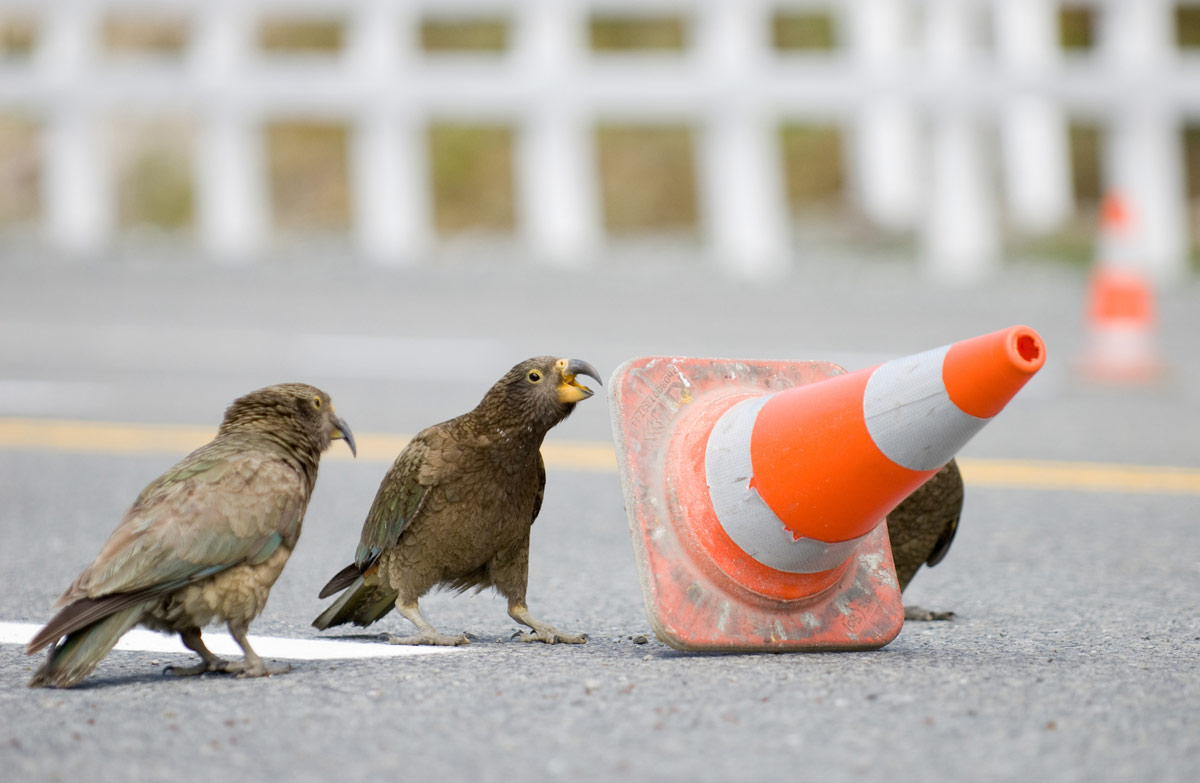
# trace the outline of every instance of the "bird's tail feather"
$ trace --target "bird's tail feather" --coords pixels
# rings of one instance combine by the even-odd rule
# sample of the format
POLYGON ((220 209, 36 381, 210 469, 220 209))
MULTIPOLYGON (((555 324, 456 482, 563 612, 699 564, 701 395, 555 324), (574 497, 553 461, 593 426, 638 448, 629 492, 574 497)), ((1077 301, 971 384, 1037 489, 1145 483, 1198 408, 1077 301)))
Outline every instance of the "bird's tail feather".
POLYGON ((84 679, 109 652, 121 637, 141 619, 150 602, 146 602, 116 611, 83 628, 70 632, 64 640, 53 645, 45 661, 29 682, 29 687, 52 687, 63 688, 72 686, 84 679))
POLYGON ((339 598, 313 621, 312 625, 321 630, 350 622, 360 626, 367 626, 384 616, 393 608, 398 592, 387 590, 378 585, 367 585, 364 577, 359 575, 339 598))
POLYGON ((31 654, 72 633, 90 627, 106 617, 132 606, 145 604, 155 593, 151 591, 121 593, 95 598, 79 598, 61 609, 27 644, 26 653, 31 654))
POLYGON ((325 598, 347 588, 355 582, 362 574, 363 570, 356 564, 352 563, 341 570, 323 587, 318 595, 319 598, 325 598))

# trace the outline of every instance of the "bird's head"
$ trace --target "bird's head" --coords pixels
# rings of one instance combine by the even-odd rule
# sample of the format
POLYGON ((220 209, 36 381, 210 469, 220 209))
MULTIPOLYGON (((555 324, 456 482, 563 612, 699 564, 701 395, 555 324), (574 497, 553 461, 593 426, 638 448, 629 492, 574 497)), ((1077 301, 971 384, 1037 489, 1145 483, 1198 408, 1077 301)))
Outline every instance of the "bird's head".
POLYGON ((238 398, 227 409, 220 431, 257 431, 269 434, 295 447, 305 446, 316 449, 318 453, 327 449, 333 440, 344 439, 352 452, 356 456, 356 447, 353 435, 345 421, 336 415, 329 395, 316 387, 300 383, 286 383, 263 388, 238 398))
POLYGON ((578 376, 585 375, 601 383, 597 369, 584 360, 543 356, 528 359, 516 365, 494 385, 482 404, 485 409, 499 404, 509 413, 516 414, 523 422, 540 428, 544 432, 567 417, 578 402, 593 396, 594 392, 578 381, 578 376))

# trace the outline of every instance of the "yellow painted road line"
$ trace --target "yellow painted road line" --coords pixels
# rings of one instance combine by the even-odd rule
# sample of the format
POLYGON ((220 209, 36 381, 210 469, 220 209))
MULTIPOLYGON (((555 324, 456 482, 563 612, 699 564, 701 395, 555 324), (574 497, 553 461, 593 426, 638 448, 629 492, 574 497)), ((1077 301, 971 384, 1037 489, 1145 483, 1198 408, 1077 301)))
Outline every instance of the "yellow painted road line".
MULTIPOLYGON (((1030 489, 1200 495, 1200 468, 1033 460, 959 459, 964 478, 971 486, 1030 489)), ((79 453, 181 456, 210 440, 216 430, 208 428, 123 423, 17 418, 0 418, 0 449, 79 453)), ((609 443, 550 440, 542 446, 547 466, 553 469, 615 473, 617 460, 609 443)), ((373 433, 356 434, 360 460, 391 462, 407 442, 410 436, 373 433)), ((350 459, 349 452, 335 443, 326 458, 350 459)))
MULTIPOLYGON (((0 417, 0 449, 105 454, 182 456, 209 441, 215 435, 215 428, 130 423, 0 417)), ((616 461, 612 446, 606 443, 591 443, 554 440, 544 443, 542 451, 548 465, 557 468, 581 471, 616 472, 616 461)), ((412 436, 399 434, 355 433, 359 460, 391 462, 412 436)), ((349 451, 336 442, 324 458, 351 459, 349 451)))
POLYGON ((1200 468, 1031 460, 980 459, 960 459, 959 463, 965 483, 974 486, 1013 487, 1029 489, 1056 489, 1085 491, 1200 495, 1200 468))

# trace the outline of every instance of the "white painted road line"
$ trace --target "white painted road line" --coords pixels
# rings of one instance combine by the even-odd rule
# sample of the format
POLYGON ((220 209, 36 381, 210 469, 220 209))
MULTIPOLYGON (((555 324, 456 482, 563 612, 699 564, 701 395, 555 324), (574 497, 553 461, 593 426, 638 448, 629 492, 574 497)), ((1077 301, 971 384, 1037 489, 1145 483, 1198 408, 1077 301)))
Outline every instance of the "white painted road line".
MULTIPOLYGON (((419 655, 449 652, 456 648, 448 647, 393 645, 381 643, 339 641, 324 639, 290 639, 250 635, 248 639, 254 650, 264 658, 299 660, 335 660, 419 655)), ((146 630, 132 630, 124 635, 114 650, 195 655, 192 651, 185 648, 177 635, 166 635, 146 630)), ((25 645, 42 626, 28 623, 0 622, 0 644, 14 644, 25 645)), ((242 656, 242 650, 224 630, 213 629, 204 634, 204 643, 217 655, 233 658, 242 656)))

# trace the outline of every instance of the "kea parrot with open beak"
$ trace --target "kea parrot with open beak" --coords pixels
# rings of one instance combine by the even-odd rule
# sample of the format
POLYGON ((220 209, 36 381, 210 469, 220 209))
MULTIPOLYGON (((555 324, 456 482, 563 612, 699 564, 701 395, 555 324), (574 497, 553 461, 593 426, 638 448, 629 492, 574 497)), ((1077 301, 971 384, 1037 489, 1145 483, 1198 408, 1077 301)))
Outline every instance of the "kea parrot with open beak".
POLYGON ((356 445, 348 425, 335 414, 328 394, 314 387, 295 383, 265 387, 239 398, 229 406, 215 438, 180 461, 142 491, 92 563, 83 570, 57 602, 62 608, 27 644, 30 655, 49 645, 49 655, 28 684, 32 687, 70 687, 85 678, 128 630, 137 625, 180 635, 184 645, 202 657, 195 667, 167 669, 176 676, 225 671, 249 678, 285 672, 287 668, 270 668, 246 641, 249 625, 261 612, 297 541, 305 513, 316 482, 320 457, 334 439, 345 439, 353 454, 356 445), (223 622, 244 653, 242 661, 224 661, 212 653, 201 639, 201 628, 213 622, 223 622))
POLYGON ((344 591, 312 624, 319 629, 349 623, 367 627, 395 608, 417 628, 414 636, 383 636, 395 644, 459 645, 468 642, 466 635, 440 634, 421 613, 417 601, 436 585, 460 591, 492 587, 507 599, 509 617, 533 630, 520 636, 525 641, 582 644, 587 636, 565 633, 531 616, 526 597, 531 528, 542 505, 546 474, 540 448, 548 431, 571 414, 577 403, 594 395, 577 377, 584 375, 600 381, 597 370, 582 360, 541 356, 518 363, 490 388, 476 408, 458 417, 424 429, 407 444, 384 477, 364 523, 354 562, 335 575, 319 593, 322 598, 344 591))
MULTIPOLYGON (((954 539, 962 509, 964 496, 961 474, 955 461, 951 460, 887 515, 887 526, 900 590, 904 590, 922 565, 935 566, 945 557, 954 539)), ((951 620, 955 615, 950 611, 929 611, 917 606, 905 606, 905 620, 951 620)))

